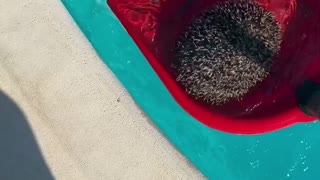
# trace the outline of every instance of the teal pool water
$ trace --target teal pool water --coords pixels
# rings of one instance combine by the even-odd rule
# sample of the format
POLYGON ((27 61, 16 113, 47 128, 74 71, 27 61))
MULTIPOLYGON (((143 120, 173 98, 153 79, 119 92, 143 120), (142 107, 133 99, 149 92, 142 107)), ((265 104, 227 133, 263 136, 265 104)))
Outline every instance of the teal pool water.
POLYGON ((208 179, 219 180, 268 180, 272 179, 276 180, 289 179, 299 180, 304 179, 320 179, 320 173, 317 162, 320 162, 320 155, 317 154, 320 149, 320 124, 318 123, 296 125, 290 128, 269 134, 257 136, 239 136, 227 134, 210 129, 199 123, 182 110, 170 95, 149 65, 142 54, 111 11, 107 6, 104 0, 62 0, 65 6, 106 65, 111 69, 136 102, 144 111, 161 131, 181 153, 189 159, 208 179))

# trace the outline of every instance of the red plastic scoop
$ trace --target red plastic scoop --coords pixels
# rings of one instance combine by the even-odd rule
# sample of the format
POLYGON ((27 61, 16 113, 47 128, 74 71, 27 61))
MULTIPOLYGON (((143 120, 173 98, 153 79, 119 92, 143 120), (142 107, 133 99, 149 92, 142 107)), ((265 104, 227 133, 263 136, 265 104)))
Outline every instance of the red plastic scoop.
POLYGON ((202 123, 212 128, 229 133, 242 134, 260 134, 278 130, 297 123, 313 122, 316 118, 307 116, 300 110, 298 101, 296 95, 298 88, 304 84, 308 79, 320 84, 320 1, 314 0, 255 0, 263 7, 275 15, 283 31, 283 44, 282 42, 280 53, 276 59, 270 76, 251 91, 242 101, 229 103, 220 108, 209 106, 203 103, 196 101, 186 94, 184 90, 177 84, 171 71, 170 66, 172 59, 171 49, 174 45, 179 34, 190 21, 195 16, 205 9, 225 0, 108 0, 107 3, 140 49, 152 67, 173 97, 186 112, 202 123))

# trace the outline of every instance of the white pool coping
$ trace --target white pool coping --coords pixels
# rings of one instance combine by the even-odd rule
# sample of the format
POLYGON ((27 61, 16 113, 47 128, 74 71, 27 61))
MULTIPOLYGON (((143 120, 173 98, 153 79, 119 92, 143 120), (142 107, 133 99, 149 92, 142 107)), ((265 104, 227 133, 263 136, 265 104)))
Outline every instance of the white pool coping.
POLYGON ((170 179, 203 179, 202 175, 178 152, 169 143, 144 115, 112 73, 101 61, 87 40, 80 31, 60 1, 54 0, 0 0, 0 90, 7 94, 20 107, 29 123, 46 162, 53 176, 57 179, 170 179))

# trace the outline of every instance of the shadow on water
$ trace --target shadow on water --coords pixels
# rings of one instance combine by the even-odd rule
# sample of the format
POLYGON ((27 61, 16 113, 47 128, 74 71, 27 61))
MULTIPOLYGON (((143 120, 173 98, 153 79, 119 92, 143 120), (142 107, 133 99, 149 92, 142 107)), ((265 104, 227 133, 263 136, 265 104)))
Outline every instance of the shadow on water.
POLYGON ((43 157, 30 127, 24 115, 17 105, 7 96, 0 90, 0 180, 22 180, 20 179, 28 180, 52 180, 54 179, 43 157))

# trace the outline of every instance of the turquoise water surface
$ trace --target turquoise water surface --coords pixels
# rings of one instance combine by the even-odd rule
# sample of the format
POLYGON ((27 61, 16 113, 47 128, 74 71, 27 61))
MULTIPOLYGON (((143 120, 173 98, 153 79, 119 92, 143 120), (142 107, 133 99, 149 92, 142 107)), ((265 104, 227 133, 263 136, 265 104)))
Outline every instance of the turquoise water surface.
POLYGON ((290 179, 299 180, 320 179, 320 173, 317 162, 320 162, 320 124, 318 123, 299 125, 269 134, 257 136, 239 136, 227 134, 210 129, 199 123, 180 108, 170 95, 149 65, 139 50, 111 11, 107 6, 104 0, 62 0, 65 6, 104 62, 114 73, 136 102, 144 111, 161 131, 181 153, 187 157, 208 179, 219 180, 275 180, 290 179))

